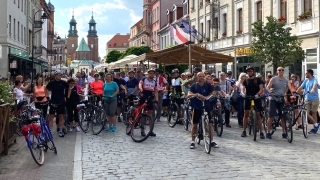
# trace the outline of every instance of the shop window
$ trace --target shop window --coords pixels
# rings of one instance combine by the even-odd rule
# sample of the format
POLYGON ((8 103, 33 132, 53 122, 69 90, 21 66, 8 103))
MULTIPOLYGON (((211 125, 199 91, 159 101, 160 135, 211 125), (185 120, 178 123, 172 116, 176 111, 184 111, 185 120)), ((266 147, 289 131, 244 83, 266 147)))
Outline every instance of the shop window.
POLYGON ((314 49, 307 49, 306 52, 306 60, 307 64, 309 62, 317 62, 317 49, 316 48, 314 49))

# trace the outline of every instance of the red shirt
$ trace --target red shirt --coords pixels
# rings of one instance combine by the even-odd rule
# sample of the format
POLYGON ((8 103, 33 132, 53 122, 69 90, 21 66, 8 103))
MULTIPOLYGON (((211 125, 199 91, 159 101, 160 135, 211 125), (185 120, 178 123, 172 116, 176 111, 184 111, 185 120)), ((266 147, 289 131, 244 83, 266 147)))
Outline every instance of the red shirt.
POLYGON ((103 93, 104 82, 100 80, 96 81, 98 82, 94 81, 90 83, 90 88, 91 86, 92 90, 95 94, 102 95, 103 93))

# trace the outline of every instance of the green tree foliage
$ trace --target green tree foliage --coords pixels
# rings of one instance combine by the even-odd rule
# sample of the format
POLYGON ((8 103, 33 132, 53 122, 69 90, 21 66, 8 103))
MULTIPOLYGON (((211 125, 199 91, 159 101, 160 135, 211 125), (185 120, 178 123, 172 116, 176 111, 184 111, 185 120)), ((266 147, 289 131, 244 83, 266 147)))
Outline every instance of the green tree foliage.
POLYGON ((172 70, 177 68, 178 69, 179 69, 180 74, 184 72, 188 69, 188 65, 184 65, 176 64, 177 65, 173 65, 165 66, 165 67, 161 65, 160 65, 159 69, 160 68, 162 72, 169 72, 167 73, 171 74, 172 70))
POLYGON ((122 53, 121 52, 116 50, 113 50, 109 52, 106 58, 106 63, 109 63, 117 61, 119 58, 120 57, 124 54, 122 53))
POLYGON ((149 46, 141 46, 139 47, 129 47, 118 59, 118 60, 122 59, 127 56, 130 55, 137 55, 137 56, 141 55, 145 53, 153 52, 149 46))
POLYGON ((292 28, 289 27, 285 28, 285 23, 281 22, 277 19, 272 16, 268 16, 267 19, 268 22, 264 25, 264 23, 260 20, 252 24, 253 26, 252 33, 253 37, 253 41, 251 47, 251 52, 249 56, 253 57, 256 62, 262 62, 267 64, 270 63, 270 67, 274 67, 274 74, 276 68, 280 66, 284 67, 288 66, 292 64, 298 60, 304 59, 304 52, 301 46, 302 40, 296 36, 291 34, 292 28))

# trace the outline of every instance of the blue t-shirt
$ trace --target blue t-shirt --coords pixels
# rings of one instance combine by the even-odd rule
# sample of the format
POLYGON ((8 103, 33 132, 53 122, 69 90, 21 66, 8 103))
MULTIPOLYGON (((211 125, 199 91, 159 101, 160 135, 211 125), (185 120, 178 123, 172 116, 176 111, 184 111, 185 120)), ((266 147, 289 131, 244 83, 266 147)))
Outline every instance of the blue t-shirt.
MULTIPOLYGON (((305 91, 305 93, 308 92, 310 92, 315 84, 318 84, 318 82, 316 78, 312 78, 311 80, 307 79, 305 79, 301 86, 302 86, 305 91)), ((309 93, 305 96, 305 99, 308 101, 317 100, 319 99, 318 94, 318 90, 316 89, 313 94, 309 93)))
MULTIPOLYGON (((213 86, 210 84, 205 82, 203 86, 201 86, 197 83, 195 83, 190 87, 190 91, 193 93, 198 93, 204 96, 207 96, 211 94, 214 90, 213 86)), ((191 107, 195 109, 202 109, 202 101, 195 97, 191 99, 191 107)), ((206 107, 207 105, 208 101, 206 101, 206 107)))
MULTIPOLYGON (((139 85, 139 81, 135 78, 131 79, 130 79, 126 82, 127 90, 128 88, 128 93, 129 95, 133 92, 134 88, 138 86, 139 85)), ((135 91, 137 92, 133 95, 138 95, 139 91, 135 91)))
MULTIPOLYGON (((119 90, 119 87, 116 82, 112 81, 110 84, 106 83, 104 85, 104 92, 105 100, 109 100, 109 98, 108 97, 113 95, 117 90, 118 88, 119 90)), ((110 100, 117 100, 117 96, 113 96, 115 97, 110 98, 110 100)))

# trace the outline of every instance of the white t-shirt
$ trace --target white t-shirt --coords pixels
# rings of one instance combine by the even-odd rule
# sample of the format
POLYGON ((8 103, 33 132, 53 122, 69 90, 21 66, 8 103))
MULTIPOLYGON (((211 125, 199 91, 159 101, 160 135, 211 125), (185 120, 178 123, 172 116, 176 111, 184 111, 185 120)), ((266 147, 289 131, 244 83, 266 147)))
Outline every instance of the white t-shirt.
POLYGON ((14 92, 16 95, 16 99, 22 101, 23 101, 23 96, 24 98, 23 94, 24 94, 22 90, 18 88, 14 88, 14 92))
POLYGON ((89 84, 94 81, 95 81, 94 77, 90 76, 88 78, 88 82, 89 84))

